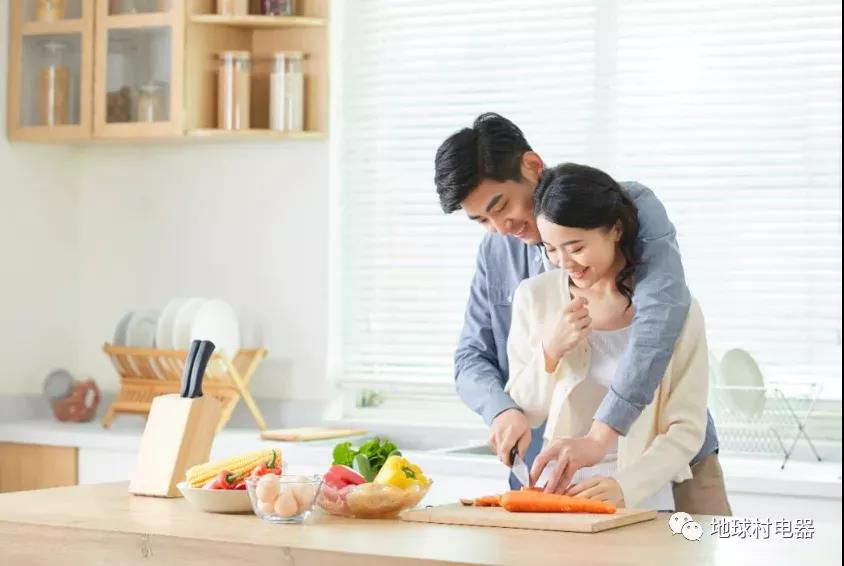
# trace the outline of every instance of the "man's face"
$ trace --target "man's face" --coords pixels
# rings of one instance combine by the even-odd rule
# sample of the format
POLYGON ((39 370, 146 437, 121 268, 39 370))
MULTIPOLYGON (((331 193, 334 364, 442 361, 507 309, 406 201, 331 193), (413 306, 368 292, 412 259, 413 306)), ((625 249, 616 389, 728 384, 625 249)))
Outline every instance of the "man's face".
POLYGON ((533 194, 541 171, 541 161, 536 154, 530 152, 523 157, 522 180, 500 182, 488 179, 481 182, 462 203, 462 207, 470 219, 478 223, 489 231, 504 235, 513 236, 530 245, 539 243, 540 237, 534 214, 533 194))

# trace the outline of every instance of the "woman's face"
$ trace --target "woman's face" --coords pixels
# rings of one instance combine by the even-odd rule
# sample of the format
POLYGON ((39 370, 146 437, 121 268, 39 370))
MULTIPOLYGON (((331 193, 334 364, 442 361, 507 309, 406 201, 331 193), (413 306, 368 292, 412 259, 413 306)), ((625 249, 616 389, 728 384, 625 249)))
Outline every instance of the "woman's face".
POLYGON ((621 237, 621 228, 617 225, 609 230, 604 228, 588 229, 574 228, 557 225, 541 215, 536 220, 541 239, 550 260, 554 265, 566 271, 575 285, 580 288, 588 288, 611 275, 614 277, 614 268, 619 256, 618 243, 621 237))

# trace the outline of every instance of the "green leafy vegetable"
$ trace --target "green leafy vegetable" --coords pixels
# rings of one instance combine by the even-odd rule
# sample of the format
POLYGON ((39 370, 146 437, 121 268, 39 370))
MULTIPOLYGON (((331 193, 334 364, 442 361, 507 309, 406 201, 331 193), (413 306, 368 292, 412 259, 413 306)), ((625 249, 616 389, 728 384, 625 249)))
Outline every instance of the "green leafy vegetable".
POLYGON ((368 481, 372 481, 386 461, 390 455, 401 455, 396 445, 387 439, 373 438, 363 443, 360 447, 354 448, 350 442, 344 442, 337 444, 333 450, 333 465, 342 465, 351 467, 365 477, 368 481))

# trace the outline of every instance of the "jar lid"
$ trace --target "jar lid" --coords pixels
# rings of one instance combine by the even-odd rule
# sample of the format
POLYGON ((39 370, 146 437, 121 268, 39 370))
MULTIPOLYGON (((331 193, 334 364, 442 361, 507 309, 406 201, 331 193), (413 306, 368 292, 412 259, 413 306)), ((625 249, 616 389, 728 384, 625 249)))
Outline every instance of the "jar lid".
POLYGON ((277 58, 282 57, 292 59, 303 59, 305 55, 303 51, 277 51, 273 53, 273 57, 277 58))
POLYGON ((158 91, 162 89, 162 85, 152 82, 140 86, 140 90, 145 93, 153 93, 158 91))
POLYGON ((250 59, 251 55, 249 51, 243 51, 233 50, 231 51, 224 51, 219 53, 219 59, 250 59))
POLYGON ((47 42, 43 45, 46 50, 55 52, 60 51, 66 50, 68 46, 66 43, 59 41, 52 40, 47 42))

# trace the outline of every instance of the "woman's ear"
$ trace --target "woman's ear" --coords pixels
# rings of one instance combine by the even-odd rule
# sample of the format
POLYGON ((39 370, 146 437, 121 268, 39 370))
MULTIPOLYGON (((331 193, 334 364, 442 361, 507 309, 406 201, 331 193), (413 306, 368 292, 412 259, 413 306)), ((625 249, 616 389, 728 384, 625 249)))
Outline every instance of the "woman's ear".
POLYGON ((540 156, 536 152, 528 151, 522 155, 521 162, 521 169, 522 177, 528 180, 533 184, 537 184, 544 169, 544 164, 540 156))
POLYGON ((619 243, 622 237, 624 232, 622 224, 619 219, 614 225, 611 231, 611 236, 613 239, 614 243, 619 243))

